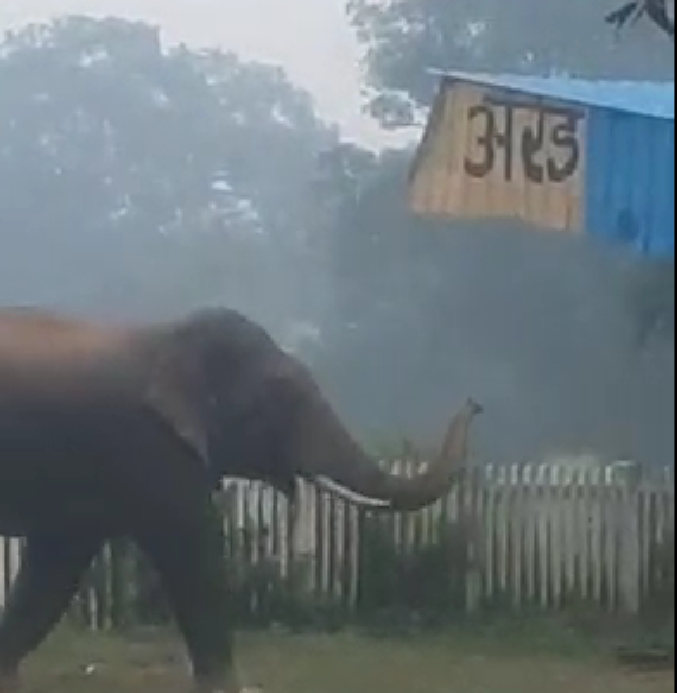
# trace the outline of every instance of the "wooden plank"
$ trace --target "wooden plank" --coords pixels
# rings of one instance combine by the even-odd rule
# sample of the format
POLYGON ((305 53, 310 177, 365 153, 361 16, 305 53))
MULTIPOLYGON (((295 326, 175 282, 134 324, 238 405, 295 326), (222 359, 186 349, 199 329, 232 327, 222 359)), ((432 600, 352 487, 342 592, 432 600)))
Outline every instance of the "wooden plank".
POLYGON ((464 530, 468 544, 467 568, 466 579, 467 583, 466 596, 466 609, 468 613, 474 613, 481 608, 483 593, 483 546, 479 536, 481 523, 484 511, 484 477, 482 467, 473 467, 469 469, 466 483, 468 487, 469 509, 464 530))
POLYGON ((22 547, 22 543, 19 539, 0 537, 0 609, 4 606, 10 590, 18 572, 20 564, 22 547))
POLYGON ((509 541, 510 533, 509 529, 510 521, 510 490, 508 478, 508 471, 505 467, 501 467, 498 474, 498 482, 499 488, 496 500, 496 516, 497 525, 496 529, 497 543, 496 547, 497 577, 497 585, 502 602, 508 593, 509 587, 509 569, 510 563, 509 556, 510 550, 509 541))
POLYGON ((536 603, 538 586, 538 509, 535 487, 534 465, 529 465, 524 469, 525 481, 529 490, 525 495, 523 500, 526 512, 525 525, 525 569, 527 573, 526 585, 528 602, 532 608, 536 603))
POLYGON ((622 538, 622 557, 621 580, 620 586, 621 590, 622 608, 629 613, 638 613, 640 604, 638 589, 639 584, 638 569, 640 558, 638 530, 638 513, 637 502, 638 496, 637 487, 633 484, 627 483, 622 496, 625 507, 623 508, 624 526, 622 538))
POLYGON ((497 488, 494 477, 494 469, 490 467, 487 471, 488 480, 485 494, 486 501, 485 505, 486 513, 484 520, 484 525, 485 537, 484 541, 485 551, 485 598, 490 601, 495 598, 497 569, 496 571, 496 524, 497 488))
POLYGON ((319 594, 323 596, 329 594, 331 586, 330 582, 331 574, 331 534, 332 528, 331 505, 331 500, 329 496, 325 491, 318 495, 320 521, 318 525, 318 542, 320 546, 319 564, 319 594))
POLYGON ((563 534, 562 538, 563 586, 566 601, 570 603, 576 594, 576 562, 577 556, 576 551, 577 499, 576 486, 578 482, 578 467, 564 469, 562 479, 563 487, 563 534))
POLYGON ((588 510, 589 514, 589 535, 590 547, 589 558, 590 562, 589 579, 589 587, 592 600, 597 604, 601 603, 604 577, 604 500, 605 494, 601 487, 601 476, 598 469, 591 469, 589 477, 589 484, 590 502, 588 510))
POLYGON ((550 598, 549 571, 550 567, 549 514, 549 466, 540 464, 537 483, 540 498, 538 524, 538 547, 539 569, 539 595, 540 605, 544 610, 549 608, 550 598))
POLYGON ((349 528, 350 546, 348 554, 349 558, 349 606, 352 611, 357 608, 358 600, 360 595, 359 584, 360 572, 361 528, 365 512, 352 505, 349 511, 349 528))
POLYGON ((465 584, 464 595, 466 613, 472 613, 477 609, 481 598, 481 590, 482 582, 478 564, 478 553, 474 535, 477 522, 477 509, 479 493, 477 470, 468 469, 463 484, 463 501, 462 518, 457 524, 456 540, 462 545, 465 553, 461 560, 464 573, 460 573, 459 567, 455 567, 450 579, 457 579, 461 574, 465 584))
POLYGON ((586 601, 589 597, 589 582, 588 577, 590 573, 589 564, 591 553, 591 546, 590 542, 592 517, 590 513, 591 499, 591 476, 589 468, 583 466, 579 471, 579 484, 577 498, 577 594, 579 601, 586 601))
MULTIPOLYGON (((544 609, 563 609, 573 596, 605 609, 635 612, 654 594, 669 588, 675 571, 662 563, 667 541, 674 543, 674 483, 671 471, 644 481, 640 486, 628 486, 614 478, 611 467, 601 469, 529 464, 506 467, 479 466, 470 470, 465 481, 432 507, 413 514, 375 516, 369 520, 382 527, 404 554, 415 556, 441 539, 440 529, 454 525, 466 534, 465 576, 455 565, 448 579, 465 579, 465 609, 471 613, 502 597, 517 611, 537 603, 544 609)), ((290 504, 270 488, 259 483, 237 482, 223 511, 224 550, 246 570, 263 570, 264 562, 283 577, 288 576, 292 563, 301 558, 307 566, 304 582, 298 587, 353 611, 357 607, 363 578, 360 550, 364 513, 342 501, 316 491, 312 485, 300 483, 298 528, 291 527, 290 504)), ((110 544, 94 564, 71 612, 79 622, 99 631, 114 628, 135 617, 130 612, 139 578, 135 558, 125 556, 124 547, 110 544)), ((21 541, 0 539, 0 607, 19 567, 21 541)), ((270 602, 267 587, 253 589, 249 609, 264 616, 270 602)), ((406 476, 421 470, 425 463, 415 458, 390 464, 406 476)))
POLYGON ((549 507, 549 544, 550 564, 549 589, 551 597, 550 606, 557 608, 561 607, 563 599, 563 567, 562 562, 564 555, 564 546, 563 539, 564 535, 563 524, 564 520, 563 509, 565 487, 563 481, 562 466, 558 464, 550 468, 549 507))
POLYGON ((645 597, 649 594, 652 581, 651 568, 652 552, 656 536, 655 527, 655 502, 656 498, 652 491, 651 485, 645 481, 638 490, 638 534, 640 559, 639 574, 639 586, 640 598, 643 604, 645 597))
POLYGON ((511 556, 511 570, 513 577, 513 609, 521 610, 524 600, 525 534, 524 511, 524 482, 523 465, 513 465, 511 472, 513 486, 512 493, 511 520, 512 525, 511 542, 512 551, 511 556))

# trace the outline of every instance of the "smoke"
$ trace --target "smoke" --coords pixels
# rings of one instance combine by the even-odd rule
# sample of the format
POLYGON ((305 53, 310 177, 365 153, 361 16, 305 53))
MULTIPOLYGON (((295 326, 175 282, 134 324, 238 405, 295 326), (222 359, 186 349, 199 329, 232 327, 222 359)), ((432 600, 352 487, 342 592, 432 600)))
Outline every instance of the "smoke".
MULTIPOLYGON (((343 415, 374 444, 405 435, 430 449, 439 438, 453 409, 469 394, 480 401, 486 409, 474 435, 476 453, 486 461, 508 463, 539 459, 551 453, 591 453, 605 459, 633 459, 649 465, 672 465, 674 458, 674 339, 667 334, 641 343, 638 328, 640 322, 632 296, 638 272, 651 270, 648 262, 619 248, 596 246, 584 238, 576 239, 510 224, 473 225, 448 224, 444 229, 409 228, 407 232, 436 235, 430 255, 430 290, 421 292, 421 276, 414 270, 373 266, 384 286, 402 286, 402 292, 391 297, 399 312, 379 323, 382 331, 372 331, 368 340, 324 362, 323 376, 343 415), (408 296, 414 292, 417 300, 407 305, 408 296)), ((363 297, 371 306, 384 297, 372 294, 363 297)))
MULTIPOLYGON (((70 126, 82 103, 64 107, 68 89, 42 102, 47 62, 27 60, 20 71, 0 68, 0 147, 0 304, 44 306, 94 318, 156 319, 181 314, 199 306, 219 304, 237 308, 263 323, 284 344, 310 362, 344 418, 367 442, 405 435, 431 448, 454 408, 470 394, 487 409, 474 435, 479 455, 494 462, 522 461, 555 451, 586 452, 656 464, 672 464, 674 457, 674 340, 655 340, 639 349, 636 312, 629 298, 635 275, 646 261, 618 250, 509 224, 428 226, 410 218, 405 206, 403 163, 382 162, 385 193, 375 196, 370 207, 340 216, 343 206, 363 199, 336 186, 318 200, 312 170, 318 153, 337 143, 335 130, 328 125, 318 126, 304 96, 291 94, 259 69, 246 73, 218 98, 237 100, 237 108, 194 123, 202 93, 190 79, 183 63, 168 84, 189 86, 175 101, 177 114, 185 107, 189 115, 160 140, 166 122, 155 113, 133 135, 128 153, 116 163, 118 179, 126 181, 118 197, 136 194, 143 214, 127 226, 110 224, 113 205, 99 168, 107 152, 90 121, 70 126), (222 211, 200 196, 212 185, 209 155, 217 142, 227 154, 240 199, 253 200, 259 216, 255 220, 228 216, 228 223, 204 221, 222 211), (48 144, 62 146, 57 161, 72 168, 77 183, 68 188, 63 175, 54 173, 54 160, 36 151, 42 127, 57 135, 48 144), (273 85, 293 120, 259 128, 269 111, 273 85), (351 237, 357 244, 345 263, 353 274, 336 271, 338 248, 351 237), (150 161, 133 157, 144 142, 161 142, 150 161), (215 124, 227 115, 233 121, 225 138, 215 124), (329 208, 338 216, 328 225, 322 215, 329 208), (201 155, 206 162, 203 170, 194 165, 201 155), (213 127, 214 141, 204 133, 213 127)), ((89 105, 107 97, 103 130, 114 116, 125 122, 139 105, 135 84, 114 102, 105 88, 89 105)), ((158 83, 163 83, 165 64, 158 63, 158 83)), ((145 46, 143 31, 133 39, 145 46)))

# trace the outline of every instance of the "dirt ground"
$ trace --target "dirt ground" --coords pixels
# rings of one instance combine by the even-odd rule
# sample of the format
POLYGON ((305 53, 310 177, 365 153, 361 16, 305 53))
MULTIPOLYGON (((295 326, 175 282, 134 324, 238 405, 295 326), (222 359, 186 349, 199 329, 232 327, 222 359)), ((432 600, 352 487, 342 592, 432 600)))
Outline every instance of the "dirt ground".
MULTIPOLYGON (((667 693, 675 690, 672 675, 629 675, 601 657, 549 653, 544 649, 533 650, 487 646, 479 639, 461 642, 451 636, 415 638, 400 640, 367 638, 355 635, 321 636, 245 635, 238 638, 238 660, 246 685, 259 684, 265 693, 525 693, 530 690, 555 693, 667 693)), ((189 689, 183 652, 174 639, 154 634, 125 639, 60 633, 51 639, 29 662, 24 673, 24 693, 186 693, 189 689)))

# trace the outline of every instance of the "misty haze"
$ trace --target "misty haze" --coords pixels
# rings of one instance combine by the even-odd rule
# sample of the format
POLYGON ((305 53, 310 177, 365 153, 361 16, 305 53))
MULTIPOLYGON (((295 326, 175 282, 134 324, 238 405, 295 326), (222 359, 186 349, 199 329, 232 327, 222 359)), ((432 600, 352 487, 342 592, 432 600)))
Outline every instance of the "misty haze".
POLYGON ((606 80, 674 84, 674 0, 0 0, 0 692, 186 693, 191 674, 196 693, 525 693, 537 684, 549 693, 669 693, 674 675, 674 231, 654 222, 671 210, 664 142, 674 140, 674 117, 609 106, 524 90, 499 81, 520 76, 606 80), (110 330, 3 309, 29 306, 99 322, 141 323, 191 317, 163 328, 110 330), (630 114, 661 122, 639 165, 623 120, 630 114), (506 207, 526 218, 567 217, 557 230, 504 218, 506 207), (427 162, 442 183, 420 194, 416 176, 427 162), (316 380, 268 339, 258 325, 309 368, 316 380), (414 197, 450 214, 447 220, 415 205, 414 197), (568 148, 576 162, 567 174, 558 158, 568 148), (609 146, 593 125, 608 116, 609 146), (472 138, 477 115, 485 119, 486 137, 472 138), (597 204, 605 223, 588 223, 597 204), (462 84, 445 103, 447 84, 462 84), (246 630, 233 648, 231 632, 246 630))
MULTIPOLYGON (((674 357, 672 323, 672 264, 646 260, 621 247, 595 247, 590 241, 534 232, 514 224, 428 223, 413 217, 406 209, 406 175, 414 151, 408 146, 377 152, 341 141, 341 129, 319 118, 311 94, 289 80, 283 69, 223 52, 162 45, 162 34, 142 22, 68 17, 5 37, 0 64, 2 158, 0 162, 0 295, 3 305, 42 305, 97 317, 159 318, 213 303, 234 307, 261 321, 277 338, 308 360, 341 412, 367 441, 378 445, 407 436, 426 448, 436 439, 451 407, 470 393, 487 407, 476 449, 482 459, 504 462, 524 461, 551 452, 586 452, 655 464, 672 463, 674 452, 674 357)), ((533 46, 534 69, 570 70, 588 76, 663 78, 673 74, 668 51, 642 49, 651 29, 642 28, 620 41, 588 41, 584 30, 578 47, 533 46)), ((518 26, 505 32, 508 45, 479 50, 466 58, 463 67, 487 69, 520 63, 523 36, 518 26)), ((395 76, 396 63, 384 77, 409 88, 409 104, 429 105, 435 85, 424 67, 445 61, 445 53, 420 57, 418 74, 395 76)), ((394 112, 406 126, 406 109, 386 92, 372 101, 372 113, 392 125, 394 112)), ((589 8, 580 3, 573 21, 599 31, 589 8)), ((458 67, 459 48, 446 47, 446 62, 458 67)))

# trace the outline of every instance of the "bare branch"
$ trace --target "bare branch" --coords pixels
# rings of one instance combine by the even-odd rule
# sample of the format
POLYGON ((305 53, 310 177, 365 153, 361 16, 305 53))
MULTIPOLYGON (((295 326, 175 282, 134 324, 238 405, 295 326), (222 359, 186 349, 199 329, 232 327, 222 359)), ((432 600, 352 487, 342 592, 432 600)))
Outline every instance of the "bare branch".
POLYGON ((674 18, 671 18, 668 8, 668 0, 631 0, 612 12, 606 16, 605 21, 613 26, 620 31, 630 24, 635 24, 638 20, 646 17, 651 21, 667 36, 674 41, 674 18))

